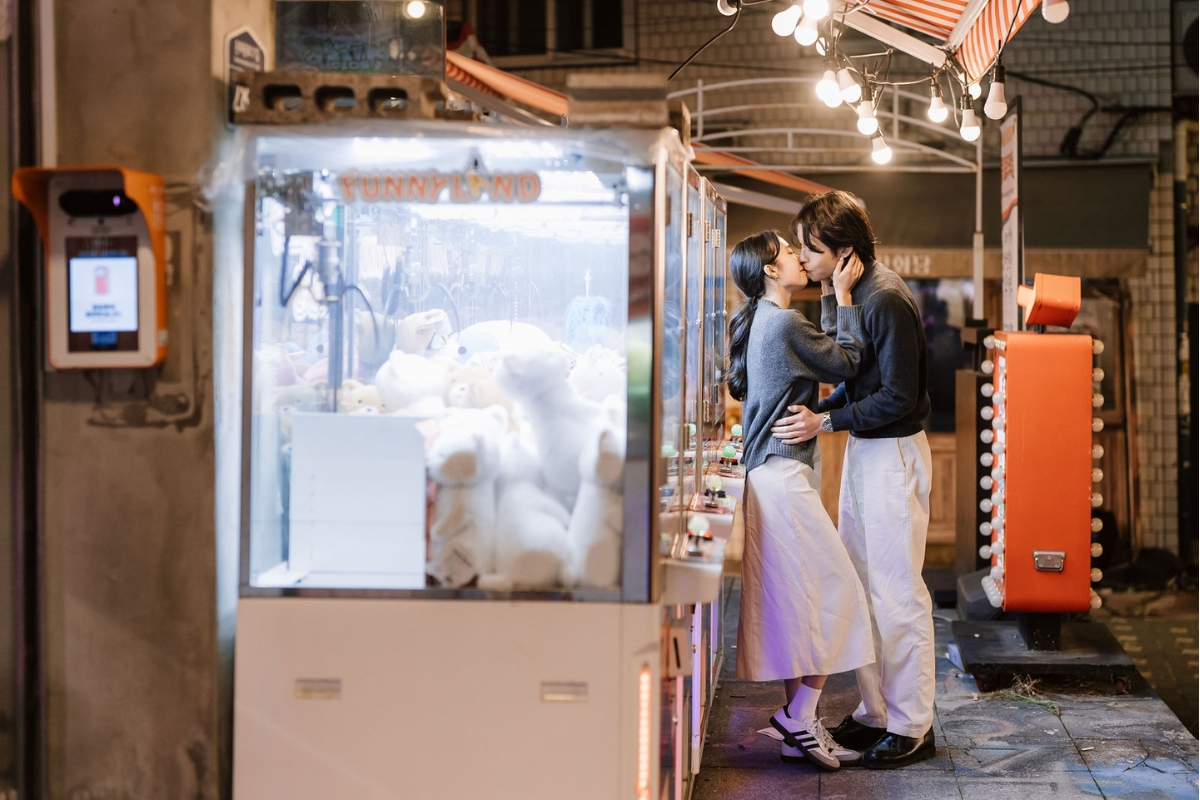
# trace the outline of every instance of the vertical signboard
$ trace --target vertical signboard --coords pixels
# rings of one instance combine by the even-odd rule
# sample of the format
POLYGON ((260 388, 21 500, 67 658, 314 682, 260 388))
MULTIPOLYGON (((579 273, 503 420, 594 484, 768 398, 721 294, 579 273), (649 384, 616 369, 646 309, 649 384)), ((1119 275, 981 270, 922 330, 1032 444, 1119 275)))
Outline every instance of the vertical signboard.
POLYGON ((250 99, 247 88, 243 86, 234 87, 231 83, 231 74, 235 71, 248 71, 261 72, 265 70, 265 51, 250 28, 243 27, 230 33, 225 37, 226 51, 225 79, 228 94, 226 112, 227 124, 232 124, 233 113, 244 111, 249 105, 250 99))
POLYGON ((1001 175, 1002 301, 1003 314, 1002 325, 1003 330, 1014 331, 1020 328, 1020 316, 1017 304, 1017 288, 1023 278, 1023 240, 1020 219, 1019 198, 1020 148, 1020 103, 1018 97, 1012 104, 1000 127, 1001 148, 1000 171, 1001 175))

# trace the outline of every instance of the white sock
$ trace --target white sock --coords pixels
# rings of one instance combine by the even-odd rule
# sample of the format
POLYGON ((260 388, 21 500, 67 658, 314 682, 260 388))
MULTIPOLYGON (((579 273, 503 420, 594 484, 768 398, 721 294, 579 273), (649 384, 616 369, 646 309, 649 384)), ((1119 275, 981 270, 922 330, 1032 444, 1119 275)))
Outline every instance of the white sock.
POLYGON ((817 708, 821 690, 802 684, 788 707, 788 714, 795 720, 815 719, 817 715, 817 708))

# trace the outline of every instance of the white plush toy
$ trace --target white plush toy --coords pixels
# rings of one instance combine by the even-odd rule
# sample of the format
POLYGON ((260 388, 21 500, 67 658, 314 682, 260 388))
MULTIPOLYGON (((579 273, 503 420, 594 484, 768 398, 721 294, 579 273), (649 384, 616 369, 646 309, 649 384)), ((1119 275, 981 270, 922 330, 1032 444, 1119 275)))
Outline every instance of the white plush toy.
POLYGON ((479 587, 490 589, 546 589, 562 582, 568 553, 566 532, 571 513, 543 488, 536 455, 521 443, 517 434, 509 433, 501 449, 501 471, 497 486, 497 501, 494 574, 480 577, 479 587))
POLYGON ((626 381, 625 362, 615 350, 601 345, 593 345, 577 359, 570 373, 570 383, 585 399, 598 403, 602 402, 611 395, 618 395, 623 398, 626 394, 626 381))
POLYGON ((521 409, 533 432, 546 486, 568 507, 573 507, 580 482, 578 467, 580 454, 590 425, 600 412, 599 406, 581 398, 568 382, 569 360, 561 350, 552 347, 507 354, 500 359, 494 374, 496 383, 521 409))
POLYGON ((463 330, 457 337, 461 343, 474 342, 476 352, 494 349, 507 353, 527 351, 552 346, 552 340, 546 332, 531 323, 499 321, 487 321, 474 324, 463 330), (489 346, 492 341, 496 342, 494 348, 489 346))
POLYGON ((446 312, 440 309, 432 309, 427 311, 417 312, 406 317, 397 324, 395 336, 395 349, 414 355, 430 355, 440 350, 445 344, 452 331, 452 327, 446 312))
POLYGON ((439 361, 395 350, 377 372, 375 378, 375 386, 384 405, 393 412, 399 412, 413 416, 434 416, 441 412, 445 372, 445 365, 439 361))
POLYGON ((487 409, 459 409, 447 413, 426 455, 429 477, 439 485, 431 526, 427 573, 444 586, 463 587, 477 576, 493 573, 496 509, 496 480, 500 470, 500 443, 508 421, 506 412, 500 406, 487 409))
POLYGON ((623 502, 622 479, 625 456, 625 439, 623 434, 604 420, 590 427, 578 462, 582 480, 567 532, 570 550, 565 579, 569 584, 601 588, 615 588, 619 580, 623 502))

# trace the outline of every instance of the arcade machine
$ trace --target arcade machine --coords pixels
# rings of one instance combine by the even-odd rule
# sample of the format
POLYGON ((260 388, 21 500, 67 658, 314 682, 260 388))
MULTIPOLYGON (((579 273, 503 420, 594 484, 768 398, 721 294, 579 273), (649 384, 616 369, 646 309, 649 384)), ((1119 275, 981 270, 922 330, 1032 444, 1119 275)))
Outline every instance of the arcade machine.
MULTIPOLYGON (((716 666, 710 607, 720 590, 724 547, 708 513, 693 510, 697 456, 692 429, 712 375, 688 343, 711 341, 702 274, 688 267, 684 187, 689 151, 671 129, 520 128, 447 113, 443 86, 414 77, 393 79, 393 119, 242 128, 245 250, 242 554, 236 671, 234 790, 235 798, 464 798, 519 793, 528 798, 684 798, 699 760, 705 717, 693 711, 693 697, 708 705, 716 666)), ((321 74, 243 76, 241 124, 280 120, 269 89, 296 85, 298 118, 320 113, 321 74)))
MULTIPOLYGON (((978 441, 980 537, 979 557, 990 567, 980 583, 990 606, 1016 615, 1016 621, 956 621, 951 628, 965 668, 984 689, 1011 675, 1108 675, 1122 683, 1134 672, 1132 662, 1103 624, 1063 621, 1063 614, 1084 613, 1101 606, 1101 599, 1090 586, 1102 577, 1091 561, 1101 555, 1100 545, 1090 540, 1101 524, 1091 513, 1104 502, 1093 486, 1104 478, 1098 463, 1104 450, 1091 439, 1104 425, 1092 412, 1104 403, 1096 388, 1104 374, 1092 361, 1103 351, 1103 343, 1087 335, 1026 331, 996 331, 983 340, 987 353, 979 368, 985 377, 978 392, 978 441)), ((1080 308, 1080 279, 1038 273, 1032 287, 1020 286, 1017 298, 1027 326, 1069 328, 1080 308)))

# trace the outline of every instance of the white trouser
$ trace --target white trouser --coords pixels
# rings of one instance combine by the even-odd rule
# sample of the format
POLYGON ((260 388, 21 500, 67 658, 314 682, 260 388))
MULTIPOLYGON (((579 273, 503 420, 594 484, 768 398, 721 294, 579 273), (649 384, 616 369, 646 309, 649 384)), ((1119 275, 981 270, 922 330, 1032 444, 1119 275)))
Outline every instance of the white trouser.
POLYGON ((840 497, 839 532, 865 589, 872 622, 877 661, 856 671, 862 702, 853 715, 858 722, 909 737, 922 736, 932 725, 936 681, 932 601, 922 575, 929 516, 931 456, 925 432, 902 438, 861 439, 851 436, 846 448, 840 497))

